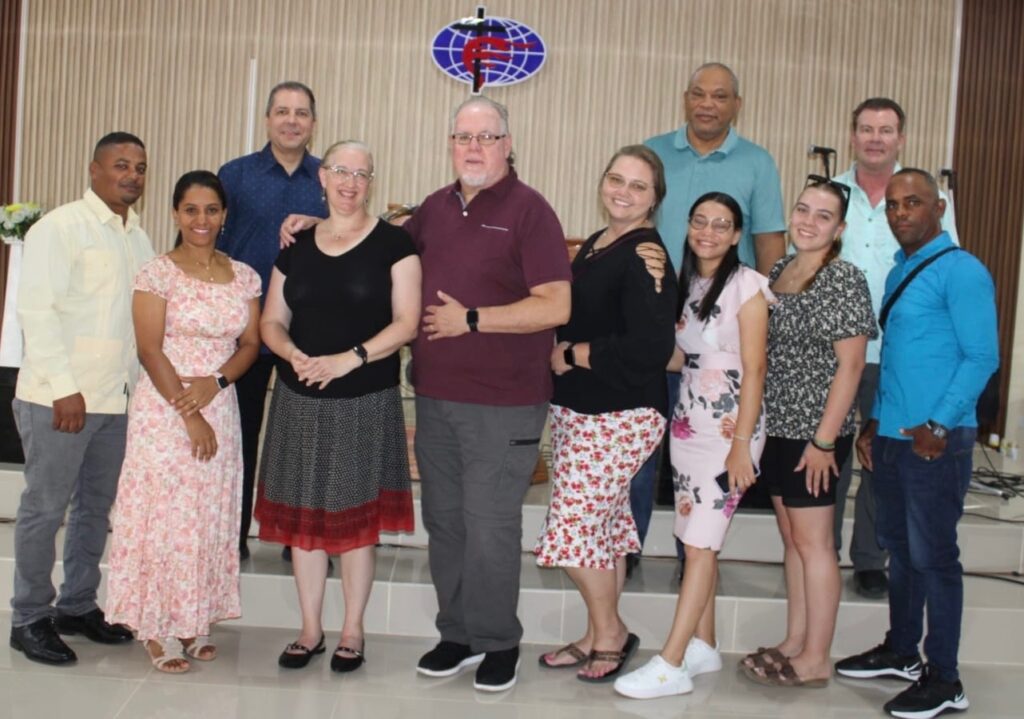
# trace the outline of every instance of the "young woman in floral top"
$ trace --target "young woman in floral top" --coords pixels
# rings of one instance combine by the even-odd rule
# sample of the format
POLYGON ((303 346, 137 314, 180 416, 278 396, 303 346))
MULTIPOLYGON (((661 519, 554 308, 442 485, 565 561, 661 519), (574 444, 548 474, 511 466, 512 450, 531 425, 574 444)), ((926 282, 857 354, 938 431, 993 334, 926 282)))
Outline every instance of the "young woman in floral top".
POLYGON ((739 263, 737 248, 743 221, 740 207, 731 196, 718 192, 702 195, 690 210, 688 238, 680 274, 680 297, 684 299, 676 334, 677 347, 669 368, 681 370, 680 399, 673 411, 670 444, 676 499, 675 535, 685 544, 686 567, 672 628, 663 649, 643 667, 615 681, 616 692, 636 699, 692 692, 692 675, 721 669, 721 659, 716 649, 714 611, 717 557, 741 493, 755 482, 756 468, 765 439, 762 400, 766 362, 768 303, 773 300, 766 278, 739 263))
POLYGON ((766 399, 768 439, 762 459, 762 477, 771 495, 785 548, 785 570, 788 600, 787 635, 781 643, 743 660, 746 675, 761 683, 788 686, 825 686, 833 670, 829 658, 840 594, 840 577, 834 542, 833 526, 838 472, 851 451, 855 427, 853 403, 864 362, 867 339, 876 335, 869 290, 863 273, 853 265, 838 259, 849 190, 843 186, 812 175, 792 211, 788 232, 796 253, 780 260, 769 275, 777 301, 770 314, 766 399))

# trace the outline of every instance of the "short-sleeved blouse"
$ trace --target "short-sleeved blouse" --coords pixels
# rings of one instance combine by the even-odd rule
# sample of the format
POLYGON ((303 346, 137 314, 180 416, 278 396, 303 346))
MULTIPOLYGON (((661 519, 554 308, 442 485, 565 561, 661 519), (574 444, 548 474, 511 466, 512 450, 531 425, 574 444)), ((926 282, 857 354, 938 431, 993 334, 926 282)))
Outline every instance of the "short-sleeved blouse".
MULTIPOLYGON (((792 294, 776 292, 777 302, 770 309, 768 348, 768 365, 765 393, 767 431, 770 436, 794 439, 810 439, 817 430, 838 365, 833 342, 862 335, 872 338, 878 335, 867 282, 862 271, 847 261, 834 259, 820 270, 814 282, 803 292, 792 294)), ((852 403, 838 436, 845 436, 855 432, 855 408, 852 403)), ((770 273, 769 279, 773 284, 794 255, 778 260, 770 273)))

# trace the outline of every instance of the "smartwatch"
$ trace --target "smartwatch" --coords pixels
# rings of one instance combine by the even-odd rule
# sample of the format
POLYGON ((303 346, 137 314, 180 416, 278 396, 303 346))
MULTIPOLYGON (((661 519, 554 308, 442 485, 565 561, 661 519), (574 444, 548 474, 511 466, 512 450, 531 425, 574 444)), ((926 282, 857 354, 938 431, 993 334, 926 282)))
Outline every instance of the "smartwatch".
POLYGON ((948 435, 948 428, 930 419, 926 421, 925 425, 934 436, 939 439, 946 439, 948 435))
POLYGON ((574 350, 574 343, 570 343, 564 350, 563 355, 564 362, 571 367, 576 367, 575 355, 574 350))
POLYGON ((368 353, 366 349, 361 344, 357 344, 351 349, 361 361, 361 365, 366 365, 368 362, 368 353))
POLYGON ((231 383, 223 374, 219 372, 212 373, 220 390, 226 389, 231 383))
POLYGON ((466 313, 466 321, 469 328, 470 332, 478 332, 479 314, 478 309, 474 308, 472 309, 468 309, 466 313))

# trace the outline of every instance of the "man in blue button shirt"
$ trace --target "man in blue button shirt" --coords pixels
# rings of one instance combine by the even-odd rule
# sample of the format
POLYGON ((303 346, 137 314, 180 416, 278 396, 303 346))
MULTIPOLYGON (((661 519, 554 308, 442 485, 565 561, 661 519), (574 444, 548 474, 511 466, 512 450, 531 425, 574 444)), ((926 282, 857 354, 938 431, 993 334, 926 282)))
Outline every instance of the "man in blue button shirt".
MULTIPOLYGON (((309 87, 299 82, 290 81, 277 84, 271 91, 266 108, 266 126, 268 142, 260 151, 230 161, 221 167, 218 173, 228 195, 227 218, 217 247, 228 255, 253 267, 261 277, 265 296, 271 272, 279 250, 278 231, 286 216, 293 213, 326 217, 326 210, 318 177, 319 159, 307 152, 316 123, 315 97, 309 87)), ((243 491, 239 549, 242 560, 249 556, 247 541, 251 520, 259 438, 262 425, 266 395, 274 362, 273 356, 266 347, 262 347, 259 360, 236 382, 242 430, 243 462, 243 491)))
MULTIPOLYGON (((890 630, 881 646, 836 663, 837 673, 854 678, 891 676, 916 682, 884 706, 891 716, 928 719, 950 709, 963 710, 969 705, 956 669, 963 603, 962 569, 957 542, 957 527, 972 469, 972 452, 977 430, 975 403, 998 364, 998 342, 993 280, 981 262, 965 251, 953 250, 936 259, 908 283, 889 313, 882 346, 879 389, 872 412, 857 441, 858 458, 874 474, 872 485, 877 507, 876 528, 879 544, 890 553, 890 630), (924 646, 929 663, 924 667, 918 649, 927 608, 928 632, 924 646)), ((934 178, 922 170, 906 168, 894 174, 886 189, 886 218, 901 247, 884 287, 887 300, 911 271, 955 244, 940 225, 945 207, 934 178)))
MULTIPOLYGON (((842 246, 841 258, 850 262, 863 271, 867 280, 875 313, 880 311, 887 277, 894 264, 894 255, 900 247, 885 218, 885 190, 893 174, 901 169, 898 159, 906 141, 905 133, 906 117, 902 107, 892 99, 874 96, 861 102, 852 112, 850 144, 855 161, 848 171, 836 177, 836 181, 850 187, 851 191, 842 246)), ((878 546, 875 534, 875 509, 871 487, 871 472, 862 467, 860 484, 855 498, 855 517, 849 551, 854 570, 853 587, 858 594, 870 598, 883 598, 887 592, 886 553, 878 546)), ((862 420, 869 418, 878 386, 879 361, 882 339, 868 341, 865 367, 858 387, 857 404, 862 420)), ((841 548, 845 504, 852 478, 852 455, 843 465, 837 487, 837 502, 835 516, 835 541, 837 549, 841 548)), ((958 245, 952 206, 948 204, 942 218, 942 227, 958 245)))

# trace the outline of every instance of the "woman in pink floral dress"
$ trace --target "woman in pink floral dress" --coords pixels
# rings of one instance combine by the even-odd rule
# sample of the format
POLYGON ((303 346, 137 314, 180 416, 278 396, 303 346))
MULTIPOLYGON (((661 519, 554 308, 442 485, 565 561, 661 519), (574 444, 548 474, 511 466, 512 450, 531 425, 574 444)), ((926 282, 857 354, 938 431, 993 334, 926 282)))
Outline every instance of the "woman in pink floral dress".
POLYGON ((238 534, 242 464, 237 400, 232 383, 254 362, 259 346, 258 330, 260 279, 251 268, 215 251, 215 242, 225 216, 226 198, 218 178, 208 171, 191 171, 178 180, 173 195, 174 216, 180 231, 176 248, 144 265, 136 277, 133 310, 136 338, 144 371, 130 405, 126 451, 113 518, 107 616, 132 628, 159 670, 175 674, 189 670, 189 657, 207 662, 216 656, 216 647, 208 642, 209 627, 214 622, 240 616, 238 534))
POLYGON ((753 484, 765 438, 762 401, 766 366, 768 303, 774 300, 766 278, 739 262, 737 250, 743 219, 739 204, 728 194, 713 192, 699 197, 690 210, 688 235, 680 276, 680 296, 684 299, 676 334, 677 349, 669 368, 681 369, 680 397, 672 416, 670 446, 676 501, 675 535, 685 544, 686 567, 672 627, 661 652, 642 667, 615 681, 616 692, 634 698, 648 698, 692 692, 691 675, 721 669, 716 640, 714 614, 717 555, 743 491, 753 484))

